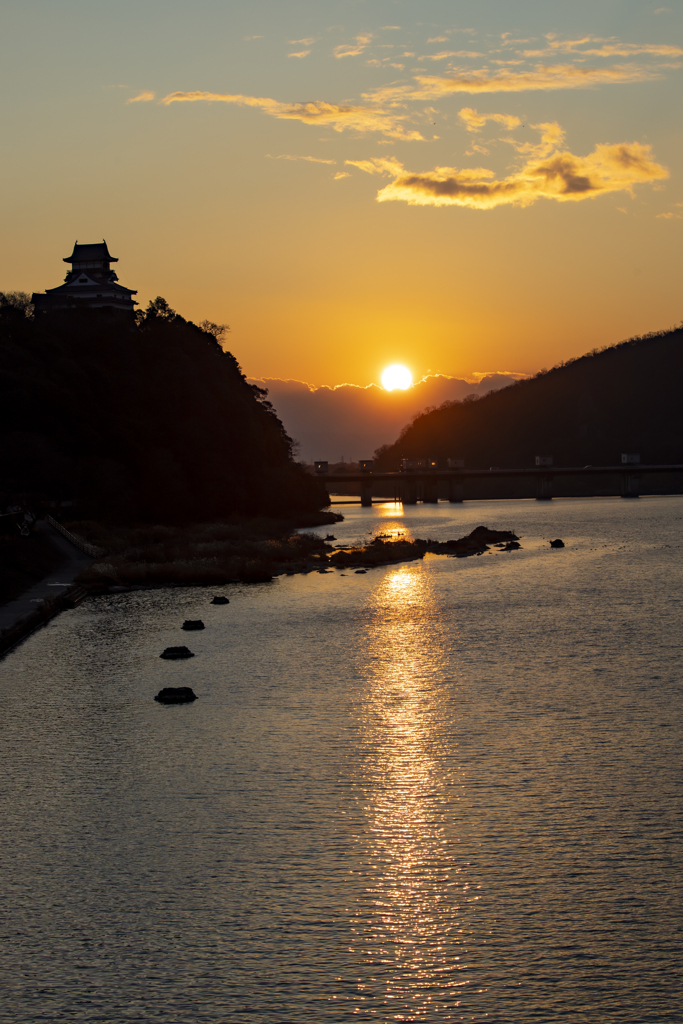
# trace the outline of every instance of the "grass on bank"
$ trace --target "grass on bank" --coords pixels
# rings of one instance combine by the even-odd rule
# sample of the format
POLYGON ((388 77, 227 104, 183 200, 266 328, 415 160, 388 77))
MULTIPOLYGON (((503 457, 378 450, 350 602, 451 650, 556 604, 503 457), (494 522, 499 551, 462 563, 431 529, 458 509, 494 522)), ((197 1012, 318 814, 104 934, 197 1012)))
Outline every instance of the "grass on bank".
MULTIPOLYGON (((262 518, 196 524, 183 527, 160 525, 126 527, 83 521, 66 524, 72 532, 107 552, 84 570, 77 582, 95 591, 107 589, 112 586, 219 585, 235 581, 248 582, 267 581, 280 574, 307 572, 328 567, 343 568, 371 567, 421 559, 428 552, 464 557, 485 552, 492 543, 503 545, 517 540, 515 534, 479 527, 465 538, 440 543, 429 540, 376 537, 368 544, 334 549, 327 541, 311 532, 297 532, 292 523, 262 518)), ((332 513, 310 515, 309 526, 337 521, 339 517, 332 513)))
POLYGON ((195 585, 223 584, 231 581, 256 582, 270 579, 279 573, 309 571, 326 563, 331 547, 316 534, 294 531, 303 525, 315 526, 338 521, 333 513, 321 513, 307 517, 298 516, 296 524, 264 518, 236 518, 219 522, 201 523, 180 527, 163 525, 115 526, 89 521, 65 523, 70 531, 108 552, 94 562, 78 577, 78 582, 94 590, 111 586, 184 584, 195 585))

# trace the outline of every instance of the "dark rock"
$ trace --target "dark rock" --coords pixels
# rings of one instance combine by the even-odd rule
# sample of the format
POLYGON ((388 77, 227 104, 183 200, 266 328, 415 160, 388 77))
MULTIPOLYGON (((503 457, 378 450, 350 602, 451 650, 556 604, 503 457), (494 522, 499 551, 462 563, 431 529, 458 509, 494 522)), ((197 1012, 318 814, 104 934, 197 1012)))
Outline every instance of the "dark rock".
POLYGON ((198 698, 190 687, 165 687, 154 697, 155 701, 166 704, 176 704, 192 702, 198 698))
POLYGON ((501 531, 491 530, 483 526, 479 526, 468 535, 467 539, 485 544, 492 544, 500 542, 517 541, 519 538, 512 531, 501 531))
POLYGON ((186 620, 183 624, 182 629, 186 631, 192 631, 201 630, 205 628, 204 623, 200 620, 186 620))
POLYGON ((366 574, 366 571, 368 570, 362 569, 357 569, 356 571, 355 569, 355 574, 366 574))
POLYGON ((160 657, 167 660, 172 660, 193 657, 194 653, 189 650, 186 646, 178 646, 174 647, 169 647, 164 650, 160 657))
POLYGON ((335 536, 331 534, 327 534, 325 538, 325 541, 332 541, 337 540, 335 536))
POLYGON ((517 542, 519 538, 512 531, 495 531, 480 525, 467 536, 457 540, 450 540, 444 543, 428 542, 428 550, 438 553, 446 553, 460 557, 466 557, 486 552, 489 544, 496 544, 500 546, 504 546, 504 550, 516 550, 517 548, 505 546, 517 542))
POLYGON ((512 551, 521 549, 521 545, 516 541, 509 541, 508 543, 502 546, 502 551, 512 551))
POLYGON ((558 538, 550 541, 551 548, 564 548, 565 546, 562 540, 558 538))
POLYGON ((229 604, 229 598, 222 596, 214 596, 211 602, 214 605, 224 605, 229 604))

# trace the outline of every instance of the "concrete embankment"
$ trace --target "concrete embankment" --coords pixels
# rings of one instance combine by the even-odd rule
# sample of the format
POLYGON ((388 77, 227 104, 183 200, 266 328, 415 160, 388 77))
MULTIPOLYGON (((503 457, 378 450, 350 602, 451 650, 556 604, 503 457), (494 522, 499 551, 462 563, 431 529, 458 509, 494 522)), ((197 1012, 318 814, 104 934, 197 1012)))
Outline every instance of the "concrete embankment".
POLYGON ((58 568, 26 591, 18 598, 0 606, 0 657, 9 651, 25 638, 60 612, 76 605, 88 592, 74 584, 75 579, 84 568, 92 562, 92 555, 82 550, 48 522, 40 521, 35 526, 64 557, 58 568))

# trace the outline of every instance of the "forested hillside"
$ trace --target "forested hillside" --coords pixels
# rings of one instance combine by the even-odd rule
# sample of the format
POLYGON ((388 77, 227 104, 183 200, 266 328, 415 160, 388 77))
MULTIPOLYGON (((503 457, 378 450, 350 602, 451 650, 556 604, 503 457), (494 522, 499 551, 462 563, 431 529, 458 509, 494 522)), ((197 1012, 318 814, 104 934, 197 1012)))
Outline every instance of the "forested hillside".
POLYGON ((640 337, 589 354, 474 401, 453 402, 415 418, 395 443, 376 452, 376 470, 396 470, 402 457, 464 458, 468 468, 533 466, 535 455, 552 455, 557 466, 615 465, 623 452, 638 452, 647 463, 683 463, 683 329, 679 328, 640 337))
POLYGON ((163 300, 154 300, 135 325, 103 312, 87 310, 32 318, 26 304, 16 296, 0 296, 0 503, 16 500, 76 500, 78 518, 105 518, 114 521, 201 522, 232 514, 284 515, 321 508, 327 501, 325 489, 292 460, 292 441, 260 391, 247 383, 234 357, 219 346, 216 325, 197 326, 174 313, 163 300))

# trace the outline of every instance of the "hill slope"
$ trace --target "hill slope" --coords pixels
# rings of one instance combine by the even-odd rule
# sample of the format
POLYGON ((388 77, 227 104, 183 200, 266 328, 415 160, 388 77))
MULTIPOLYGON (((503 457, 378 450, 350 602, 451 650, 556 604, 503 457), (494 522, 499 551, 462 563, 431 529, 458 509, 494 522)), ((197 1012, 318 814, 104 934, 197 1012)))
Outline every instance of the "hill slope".
POLYGON ((79 516, 113 520, 173 522, 208 520, 231 514, 286 515, 320 508, 327 500, 324 488, 292 461, 292 441, 260 391, 247 383, 233 355, 223 351, 211 329, 205 331, 172 312, 162 299, 154 301, 135 326, 97 311, 55 314, 32 320, 15 304, 0 301, 0 502, 29 494, 35 499, 77 499, 79 516))
POLYGON ((402 457, 464 458, 469 468, 533 466, 535 455, 552 455, 556 466, 613 465, 619 462, 621 452, 638 452, 647 463, 683 463, 683 402, 680 395, 683 376, 683 329, 677 329, 644 336, 589 354, 474 401, 449 403, 414 420, 394 444, 376 452, 377 470, 396 470, 402 457))

